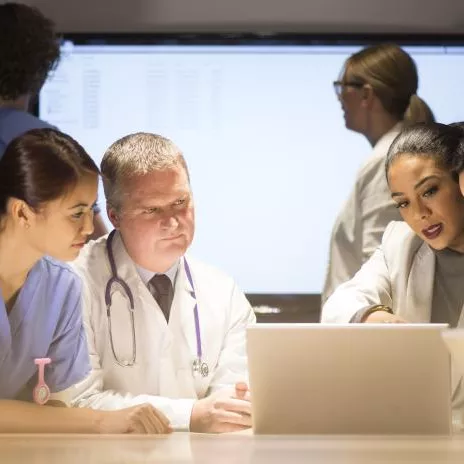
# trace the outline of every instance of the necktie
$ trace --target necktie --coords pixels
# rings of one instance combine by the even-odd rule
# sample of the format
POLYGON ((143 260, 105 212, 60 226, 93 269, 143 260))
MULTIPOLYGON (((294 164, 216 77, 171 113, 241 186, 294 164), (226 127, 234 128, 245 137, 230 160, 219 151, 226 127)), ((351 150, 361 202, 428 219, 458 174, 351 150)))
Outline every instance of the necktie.
POLYGON ((171 281, 167 275, 163 274, 156 274, 149 282, 149 288, 154 297, 164 314, 167 321, 169 321, 170 308, 171 306, 174 294, 173 287, 171 281))

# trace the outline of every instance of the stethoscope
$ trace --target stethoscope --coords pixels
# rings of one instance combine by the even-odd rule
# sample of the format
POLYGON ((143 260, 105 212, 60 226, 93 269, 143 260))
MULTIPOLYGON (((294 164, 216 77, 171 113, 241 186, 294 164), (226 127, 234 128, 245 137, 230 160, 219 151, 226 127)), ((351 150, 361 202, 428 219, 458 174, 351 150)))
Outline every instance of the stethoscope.
MULTIPOLYGON (((116 230, 113 230, 107 238, 106 247, 109 262, 111 269, 111 276, 106 285, 105 294, 105 301, 107 310, 108 326, 110 342, 113 355, 116 363, 122 367, 131 367, 135 365, 136 361, 136 341, 134 311, 135 309, 133 293, 125 281, 121 279, 118 275, 113 252, 112 244, 116 230), (121 286, 129 301, 129 309, 132 333, 132 357, 129 361, 120 360, 116 352, 112 336, 111 313, 111 305, 112 301, 111 292, 114 283, 121 286)), ((194 313, 194 317, 196 337, 196 347, 197 355, 192 364, 192 370, 194 375, 200 375, 206 378, 209 374, 209 368, 207 363, 203 361, 198 307, 196 297, 194 285, 189 265, 184 257, 183 259, 185 271, 192 290, 192 295, 195 300, 194 313)))

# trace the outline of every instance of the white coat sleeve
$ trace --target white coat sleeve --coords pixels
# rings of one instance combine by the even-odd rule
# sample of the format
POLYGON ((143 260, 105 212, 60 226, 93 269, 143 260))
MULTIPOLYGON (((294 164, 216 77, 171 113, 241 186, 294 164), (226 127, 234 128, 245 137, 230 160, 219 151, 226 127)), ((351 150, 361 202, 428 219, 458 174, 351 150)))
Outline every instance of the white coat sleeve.
POLYGON ((380 304, 392 307, 391 281, 382 247, 379 247, 355 275, 351 280, 339 286, 336 290, 329 298, 322 308, 321 322, 326 323, 349 323, 358 311, 374 305, 380 304))
POLYGON ((228 322, 221 352, 218 361, 214 376, 209 387, 208 395, 227 386, 235 385, 238 382, 246 382, 248 385, 248 370, 246 346, 246 327, 257 322, 253 309, 241 290, 234 284, 232 288, 230 299, 230 309, 228 322))
MULTIPOLYGON (((172 399, 164 397, 144 394, 140 395, 134 395, 127 393, 122 393, 104 388, 104 374, 96 346, 95 333, 92 322, 92 301, 98 301, 97 297, 91 297, 91 291, 84 281, 83 290, 83 319, 87 337, 91 368, 90 375, 83 381, 75 386, 73 392, 72 407, 87 407, 95 409, 108 410, 121 409, 146 403, 150 404, 165 414, 169 420, 174 430, 188 430, 190 425, 190 417, 195 399, 172 399)), ((131 375, 129 369, 127 375, 131 375)))

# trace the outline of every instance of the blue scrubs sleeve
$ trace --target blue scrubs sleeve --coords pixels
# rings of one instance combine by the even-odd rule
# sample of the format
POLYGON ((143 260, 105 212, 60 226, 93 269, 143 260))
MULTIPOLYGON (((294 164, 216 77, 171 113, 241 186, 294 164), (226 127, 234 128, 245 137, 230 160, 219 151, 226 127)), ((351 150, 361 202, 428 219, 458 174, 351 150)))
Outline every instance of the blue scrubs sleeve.
POLYGON ((83 380, 90 372, 90 365, 86 337, 82 319, 82 308, 81 293, 82 285, 78 277, 74 276, 70 289, 64 300, 63 317, 60 321, 56 329, 53 341, 49 349, 48 355, 51 359, 51 364, 46 367, 45 372, 45 380, 52 393, 60 392, 83 380))

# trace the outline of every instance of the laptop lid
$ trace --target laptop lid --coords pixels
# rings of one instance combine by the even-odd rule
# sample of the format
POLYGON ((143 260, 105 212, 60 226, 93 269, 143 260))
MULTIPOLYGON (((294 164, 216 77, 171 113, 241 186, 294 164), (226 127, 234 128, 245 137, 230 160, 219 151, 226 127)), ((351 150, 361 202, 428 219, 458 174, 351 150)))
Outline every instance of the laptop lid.
POLYGON ((247 345, 252 397, 253 429, 256 434, 449 434, 451 429, 450 360, 441 333, 447 324, 257 324, 247 329, 247 345))

